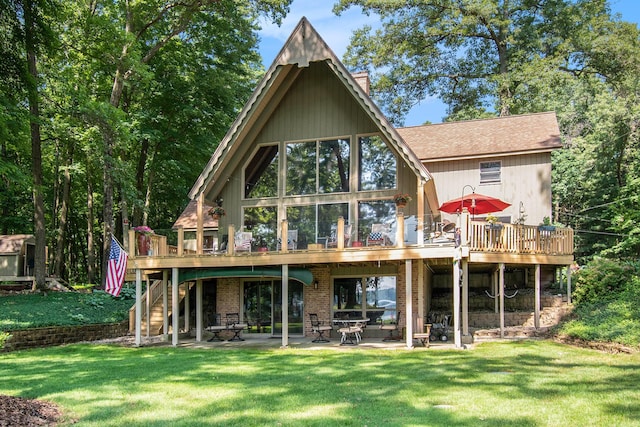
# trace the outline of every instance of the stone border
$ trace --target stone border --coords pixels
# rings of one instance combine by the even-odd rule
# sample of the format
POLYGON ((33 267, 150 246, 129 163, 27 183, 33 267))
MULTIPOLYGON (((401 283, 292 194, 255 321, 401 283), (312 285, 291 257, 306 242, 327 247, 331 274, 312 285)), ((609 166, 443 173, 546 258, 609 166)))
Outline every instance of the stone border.
POLYGON ((5 343, 5 347, 0 349, 0 352, 6 352, 34 348, 54 346, 87 341, 95 341, 112 338, 121 337, 128 334, 129 326, 128 320, 119 323, 72 326, 46 327, 21 330, 7 331, 11 336, 5 343))

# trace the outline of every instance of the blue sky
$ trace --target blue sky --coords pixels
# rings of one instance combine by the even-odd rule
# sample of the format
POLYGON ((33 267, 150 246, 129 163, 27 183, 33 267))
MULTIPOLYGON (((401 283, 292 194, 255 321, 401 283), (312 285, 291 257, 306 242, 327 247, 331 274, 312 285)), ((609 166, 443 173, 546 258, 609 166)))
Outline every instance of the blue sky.
MULTIPOLYGON (((304 15, 341 60, 344 54, 353 30, 366 24, 375 25, 377 19, 363 15, 359 9, 351 8, 340 16, 335 16, 332 12, 334 0, 294 0, 291 6, 289 14, 280 27, 272 24, 263 24, 263 29, 260 33, 261 40, 260 49, 265 67, 269 67, 293 29, 304 15)), ((405 121, 405 126, 419 125, 428 120, 435 124, 441 122, 445 114, 445 107, 437 98, 428 98, 412 109, 405 121)), ((613 13, 620 13, 623 20, 636 23, 640 22, 640 0, 609 0, 613 13)))

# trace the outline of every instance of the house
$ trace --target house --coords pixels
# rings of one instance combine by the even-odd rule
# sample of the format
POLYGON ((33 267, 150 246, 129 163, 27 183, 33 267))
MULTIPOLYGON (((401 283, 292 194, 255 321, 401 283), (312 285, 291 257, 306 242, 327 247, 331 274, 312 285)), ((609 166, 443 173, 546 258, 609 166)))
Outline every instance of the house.
MULTIPOLYGON (((298 24, 189 192, 191 222, 177 223, 177 247, 168 247, 164 236, 154 236, 157 248, 151 256, 130 256, 128 269, 135 273, 138 294, 133 324, 138 344, 142 332, 171 334, 173 346, 179 343, 179 331, 194 332, 196 341, 205 339, 205 326, 216 315, 236 314, 240 322, 254 323, 287 346, 290 335, 313 336, 310 313, 325 321, 347 317, 367 319, 366 336, 384 338, 384 331, 376 326, 396 322, 403 329, 407 347, 412 347, 414 326, 435 313, 450 317, 456 346, 472 340, 472 302, 476 292, 490 304, 502 331, 505 325, 505 288, 515 281, 531 295, 525 301, 539 326, 541 289, 548 271, 569 267, 573 261, 573 234, 569 228, 543 232, 535 226, 505 223, 497 229, 463 211, 451 219, 459 231, 458 239, 448 238, 439 208, 442 198, 436 177, 428 168, 432 166, 447 181, 447 168, 438 168, 438 159, 427 156, 432 143, 419 134, 427 129, 395 129, 368 96, 366 75, 351 75, 304 17, 298 24), (228 242, 225 250, 205 251, 206 206, 223 205, 227 215, 218 219, 218 242, 228 242), (160 326, 154 325, 146 315, 158 305, 163 307, 160 326), (141 296, 142 276, 155 278, 148 297, 141 296), (195 229, 195 251, 186 249, 185 232, 195 229), (396 202, 399 194, 411 196, 406 206, 396 202)), ((506 168, 512 153, 493 151, 486 158, 506 168)), ((459 162, 471 161, 472 152, 458 153, 459 162)), ((495 173, 496 167, 480 165, 481 173, 495 173)), ((544 212, 551 209, 544 193, 540 197, 544 212)), ((129 248, 136 244, 135 232, 129 231, 129 248)), ((451 188, 460 184, 451 177, 451 188)), ((536 181, 536 186, 549 184, 536 181)))
MULTIPOLYGON (((556 116, 551 112, 475 120, 443 123, 434 125, 399 128, 398 132, 433 176, 438 196, 442 201, 461 197, 463 188, 468 184, 467 193, 474 189, 479 193, 511 202, 512 206, 497 214, 504 222, 513 223, 524 215, 528 223, 537 224, 543 222, 544 217, 551 217, 551 152, 562 147, 556 116)), ((445 218, 453 220, 452 216, 445 214, 445 218)))

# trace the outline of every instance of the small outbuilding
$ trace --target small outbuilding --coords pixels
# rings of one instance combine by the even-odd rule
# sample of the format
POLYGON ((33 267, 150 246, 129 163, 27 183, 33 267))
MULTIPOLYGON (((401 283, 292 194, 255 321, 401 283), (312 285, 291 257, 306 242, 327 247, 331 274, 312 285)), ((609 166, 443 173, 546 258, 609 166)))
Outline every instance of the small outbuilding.
POLYGON ((32 276, 33 272, 35 256, 35 236, 28 234, 18 234, 16 235, 0 235, 0 278, 5 279, 32 276))

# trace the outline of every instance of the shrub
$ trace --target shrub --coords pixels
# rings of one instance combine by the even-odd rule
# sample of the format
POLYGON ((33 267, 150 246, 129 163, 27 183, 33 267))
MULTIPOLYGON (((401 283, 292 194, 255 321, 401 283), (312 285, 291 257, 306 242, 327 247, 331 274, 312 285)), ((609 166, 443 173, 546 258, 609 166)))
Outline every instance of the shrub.
POLYGON ((9 333, 0 331, 0 349, 4 348, 5 343, 11 336, 9 333))
POLYGON ((638 266, 627 262, 596 257, 588 265, 579 270, 576 274, 576 284, 573 296, 576 304, 582 304, 595 303, 601 301, 608 301, 622 292, 631 281, 634 276, 638 276, 638 266))

